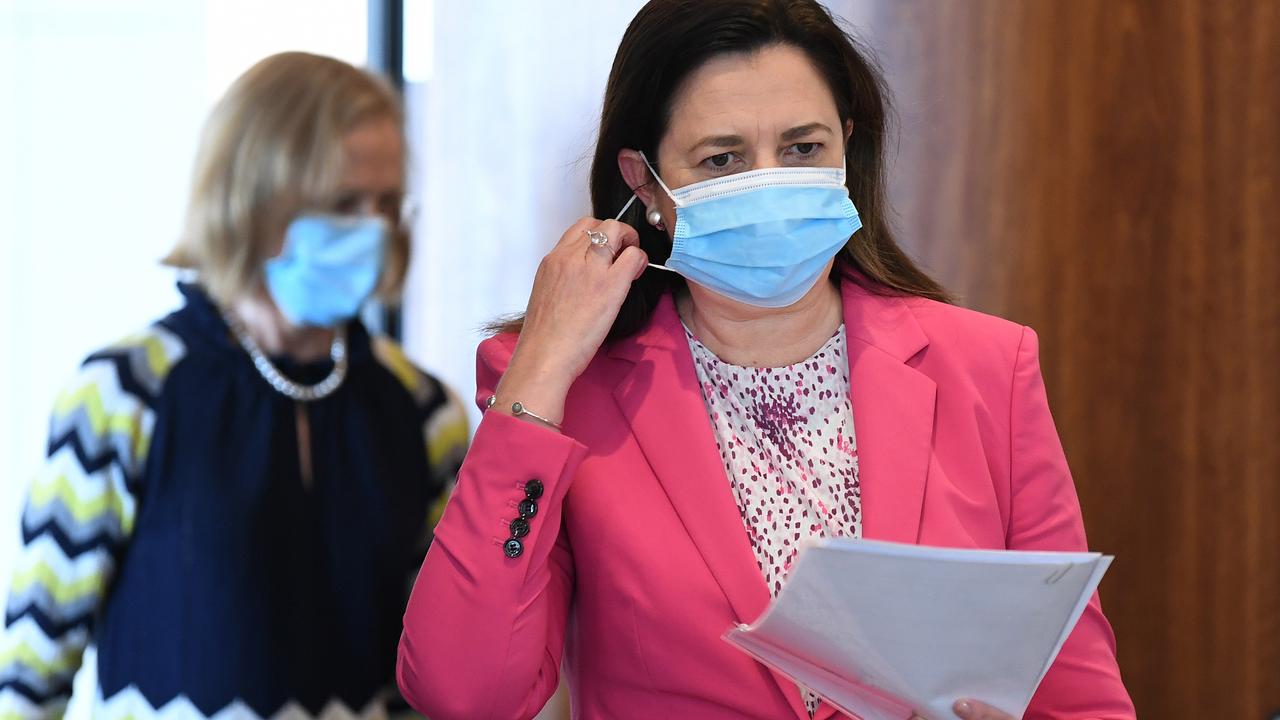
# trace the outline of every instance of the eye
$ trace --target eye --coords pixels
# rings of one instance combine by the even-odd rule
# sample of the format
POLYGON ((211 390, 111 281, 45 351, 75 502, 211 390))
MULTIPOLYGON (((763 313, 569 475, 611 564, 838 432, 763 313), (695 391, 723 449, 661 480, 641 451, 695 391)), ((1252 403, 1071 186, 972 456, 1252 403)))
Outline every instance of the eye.
POLYGON ((352 215, 358 213, 360 206, 360 199, 359 195, 352 193, 344 193, 337 198, 331 207, 332 212, 339 215, 352 215))
POLYGON ((377 201, 377 212, 395 222, 397 222, 401 219, 401 215, 403 202, 403 196, 398 193, 387 193, 380 196, 377 201))
POLYGON ((800 157, 810 157, 819 153, 822 147, 822 143, 810 142, 794 143, 788 150, 793 154, 800 157))
POLYGON ((732 152, 727 152, 710 156, 702 161, 701 165, 706 169, 712 172, 719 172, 729 169, 735 162, 738 158, 736 153, 732 152))

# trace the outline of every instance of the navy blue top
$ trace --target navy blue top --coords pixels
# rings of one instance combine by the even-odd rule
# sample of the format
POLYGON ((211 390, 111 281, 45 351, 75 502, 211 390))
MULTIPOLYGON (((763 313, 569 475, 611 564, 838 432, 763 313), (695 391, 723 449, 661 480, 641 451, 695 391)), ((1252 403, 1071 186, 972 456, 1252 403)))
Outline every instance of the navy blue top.
MULTIPOLYGON (((99 684, 105 703, 134 686, 153 709, 183 695, 206 717, 239 700, 260 716, 272 715, 292 700, 313 716, 335 699, 357 713, 393 687, 396 650, 408 590, 425 552, 432 509, 450 487, 466 445, 465 413, 441 382, 413 367, 393 343, 371 337, 358 321, 348 326, 349 373, 340 388, 326 399, 300 405, 271 388, 230 333, 217 308, 198 287, 181 285, 187 304, 141 335, 89 357, 77 384, 95 387, 110 422, 93 424, 93 408, 76 410, 74 387, 55 408, 49 463, 66 467, 65 453, 74 452, 85 485, 102 484, 123 510, 103 533, 74 527, 87 512, 51 512, 37 481, 24 521, 24 541, 34 553, 43 536, 52 536, 67 559, 104 555, 103 586, 95 607, 59 608, 53 593, 12 592, 5 624, 33 618, 52 642, 62 642, 80 626, 90 627, 98 648, 99 684), (312 480, 303 482, 295 415, 301 407, 310 425, 312 480)), ((70 685, 54 677, 38 688, 0 676, 38 706, 58 701, 70 685)), ((285 375, 302 383, 315 383, 331 372, 331 361, 302 364, 272 359, 285 375)))

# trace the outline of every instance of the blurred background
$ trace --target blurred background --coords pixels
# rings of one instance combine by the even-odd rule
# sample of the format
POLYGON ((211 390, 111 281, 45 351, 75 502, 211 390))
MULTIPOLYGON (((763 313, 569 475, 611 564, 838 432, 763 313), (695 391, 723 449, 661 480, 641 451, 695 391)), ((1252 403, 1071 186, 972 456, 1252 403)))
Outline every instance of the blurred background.
MULTIPOLYGON (((1036 327, 1053 410, 1074 471, 1093 548, 1118 557, 1102 587, 1104 606, 1117 632, 1122 672, 1143 718, 1280 718, 1280 235, 1280 1, 1270 0, 831 0, 827 3, 878 54, 897 100, 899 123, 892 165, 892 192, 902 242, 968 306, 1036 327)), ((474 388, 473 353, 484 321, 523 309, 537 262, 571 222, 588 211, 586 173, 605 79, 621 33, 642 2, 569 0, 0 0, 0 360, 0 591, 8 580, 25 486, 42 456, 48 409, 84 354, 143 326, 179 303, 172 272, 157 265, 179 232, 199 130, 209 108, 234 77, 268 54, 294 48, 384 70, 405 91, 416 205, 415 254, 398 329, 412 357, 464 393, 474 388)), ((545 717, 568 717, 555 703, 545 717)))

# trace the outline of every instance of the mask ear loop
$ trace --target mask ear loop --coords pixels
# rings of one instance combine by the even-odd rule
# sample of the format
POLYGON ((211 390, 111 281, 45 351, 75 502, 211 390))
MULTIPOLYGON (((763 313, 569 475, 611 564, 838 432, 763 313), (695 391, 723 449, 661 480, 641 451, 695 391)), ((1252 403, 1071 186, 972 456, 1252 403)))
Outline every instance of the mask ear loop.
MULTIPOLYGON (((678 207, 680 206, 679 202, 675 200, 674 196, 654 170, 645 156, 642 150, 638 152, 645 163, 651 174, 676 205, 678 207)), ((636 200, 638 196, 634 192, 616 216, 614 219, 620 221, 622 217, 636 200)), ((676 271, 665 266, 649 262, 648 267, 675 273, 676 271)))
POLYGON ((677 207, 682 207, 683 205, 674 195, 674 194, 665 184, 661 178, 651 165, 643 151, 639 151, 639 154, 654 178, 677 207))
POLYGON ((634 192, 615 217, 615 221, 620 221, 622 217, 638 197, 634 192))

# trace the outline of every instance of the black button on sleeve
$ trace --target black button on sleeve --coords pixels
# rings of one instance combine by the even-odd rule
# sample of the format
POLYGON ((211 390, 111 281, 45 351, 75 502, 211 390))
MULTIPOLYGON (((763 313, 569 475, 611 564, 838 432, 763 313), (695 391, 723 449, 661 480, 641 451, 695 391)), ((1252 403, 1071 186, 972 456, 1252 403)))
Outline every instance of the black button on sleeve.
POLYGON ((510 522, 509 527, 510 532, 513 538, 520 538, 526 536, 530 530, 530 524, 525 518, 516 518, 510 522))
POLYGON ((504 542, 503 548, 504 554, 508 557, 513 559, 519 557, 523 552, 523 543, 519 540, 514 538, 510 538, 504 542))
POLYGON ((540 480, 532 479, 527 482, 524 487, 526 498, 533 500, 537 500, 544 494, 544 485, 540 480))
POLYGON ((530 499, 525 499, 519 503, 518 510, 520 518, 527 519, 534 517, 537 513, 538 507, 536 502, 530 499))

